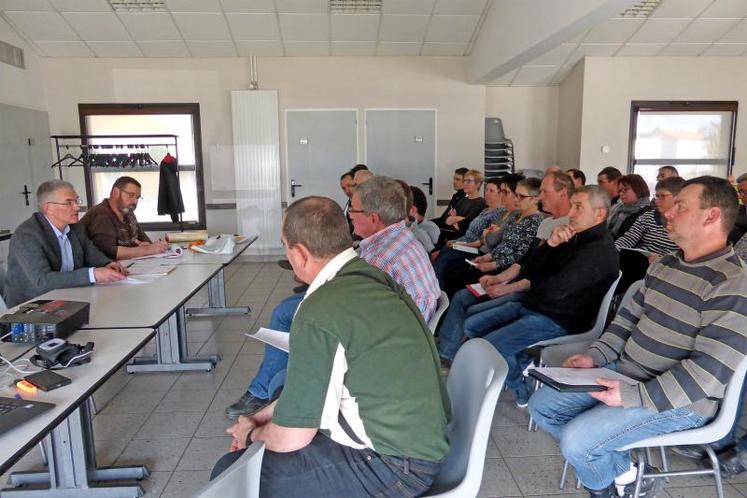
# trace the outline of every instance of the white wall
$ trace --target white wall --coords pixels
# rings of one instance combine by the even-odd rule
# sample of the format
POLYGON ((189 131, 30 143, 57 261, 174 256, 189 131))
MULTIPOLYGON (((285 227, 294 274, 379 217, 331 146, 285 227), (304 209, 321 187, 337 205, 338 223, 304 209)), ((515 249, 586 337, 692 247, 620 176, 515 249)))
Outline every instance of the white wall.
POLYGON ((4 20, 0 18, 0 40, 11 44, 24 50, 26 68, 22 69, 0 62, 0 103, 38 110, 44 110, 41 78, 40 59, 4 20))
MULTIPOLYGON (((706 100, 739 101, 740 114, 744 112, 747 99, 747 58, 741 57, 604 58, 588 57, 585 64, 583 100, 583 111, 580 155, 582 168, 592 179, 603 166, 612 165, 624 171, 627 166, 631 100, 706 100), (609 154, 603 154, 600 148, 607 144, 611 149, 609 154)), ((747 125, 743 117, 738 115, 735 146, 737 151, 734 173, 738 175, 747 171, 747 125)))
POLYGON ((501 87, 489 86, 486 90, 485 116, 501 118, 506 137, 513 140, 517 169, 544 169, 557 161, 559 94, 559 86, 543 87, 501 87))
POLYGON ((584 92, 584 60, 575 65, 575 66, 561 84, 559 88, 559 107, 557 123, 557 163, 565 169, 572 168, 578 168, 580 163, 580 150, 582 127, 582 115, 584 92))

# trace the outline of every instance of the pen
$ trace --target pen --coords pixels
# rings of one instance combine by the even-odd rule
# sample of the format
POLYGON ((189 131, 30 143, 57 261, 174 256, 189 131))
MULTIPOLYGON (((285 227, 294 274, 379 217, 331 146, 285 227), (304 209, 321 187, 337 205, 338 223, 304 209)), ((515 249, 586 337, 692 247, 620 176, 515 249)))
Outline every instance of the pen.
POLYGON ((128 264, 127 263, 126 268, 130 268, 133 264, 134 266, 134 262, 132 262, 128 264))

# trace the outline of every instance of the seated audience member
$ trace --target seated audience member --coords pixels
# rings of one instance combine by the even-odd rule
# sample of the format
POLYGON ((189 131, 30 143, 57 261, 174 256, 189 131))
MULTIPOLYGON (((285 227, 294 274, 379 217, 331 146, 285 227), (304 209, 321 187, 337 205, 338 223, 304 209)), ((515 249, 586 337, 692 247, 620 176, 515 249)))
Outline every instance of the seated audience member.
POLYGON ((597 184, 605 190, 611 199, 611 205, 610 215, 611 217, 619 204, 618 200, 619 194, 619 189, 618 180, 622 177, 622 173, 616 168, 609 166, 602 169, 597 176, 597 184))
POLYGON ((565 335, 586 332, 593 324, 603 297, 618 275, 618 256, 606 223, 609 198, 599 186, 585 186, 576 190, 571 199, 572 208, 569 214, 569 224, 556 227, 546 243, 536 248, 522 267, 519 278, 528 280, 529 284, 521 301, 512 301, 471 316, 465 323, 464 332, 467 337, 482 337, 494 345, 510 365, 505 384, 516 393, 516 402, 519 407, 525 407, 530 394, 521 371, 529 364, 530 358, 523 350, 537 342, 565 335))
POLYGON ((470 254, 452 248, 457 243, 477 249, 487 245, 487 235, 492 233, 497 236, 491 247, 496 246, 501 237, 503 225, 507 219, 507 215, 516 208, 517 198, 514 193, 517 184, 524 176, 512 174, 498 179, 490 179, 485 182, 484 195, 487 206, 470 224, 464 236, 448 242, 438 253, 433 263, 436 275, 442 288, 445 288, 447 268, 456 261, 462 262, 470 254))
POLYGON ((528 178, 518 182, 515 193, 510 194, 516 197, 516 211, 511 214, 503 226, 501 239, 499 243, 487 254, 471 259, 474 266, 468 263, 463 259, 455 261, 448 265, 444 273, 444 284, 442 288, 450 297, 464 286, 475 282, 485 273, 503 270, 519 260, 527 253, 537 233, 538 228, 545 216, 538 210, 540 181, 535 178, 528 178))
POLYGON ((112 261, 101 252, 86 235, 84 227, 77 223, 80 209, 80 200, 71 183, 59 180, 43 182, 37 190, 38 211, 16 228, 10 241, 5 282, 5 299, 10 308, 54 289, 84 286, 99 282, 110 282, 124 279, 127 271, 118 263, 112 261))
MULTIPOLYGON (((706 176, 688 180, 666 215, 672 236, 681 251, 666 255, 649 268, 643 286, 628 306, 622 308, 604 334, 585 353, 572 356, 565 361, 564 366, 578 368, 607 367, 636 380, 638 384, 626 384, 612 379, 598 379, 607 390, 593 393, 559 393, 543 387, 531 397, 529 408, 535 422, 559 441, 562 454, 575 469, 577 476, 593 497, 632 496, 636 471, 629 452, 618 448, 653 436, 695 428, 706 423, 715 416, 735 368, 747 353, 747 277, 743 266, 726 240, 737 212, 737 197, 731 185, 724 179, 706 176)), ((643 482, 642 496, 655 496, 663 485, 664 479, 647 478, 643 482)))
POLYGON ((639 175, 635 174, 621 176, 618 181, 619 189, 619 198, 621 202, 610 216, 608 222, 611 234, 616 239, 624 235, 635 221, 639 217, 646 212, 652 210, 650 199, 650 192, 648 186, 643 178, 639 175))
POLYGON ((487 292, 487 296, 477 297, 466 289, 459 290, 450 299, 450 305, 439 328, 439 353, 447 366, 450 362, 464 338, 464 324, 467 317, 512 300, 521 299, 523 291, 529 287, 529 282, 525 279, 515 280, 521 271, 521 264, 528 259, 534 249, 550 237, 554 228, 568 223, 568 214, 570 210, 570 200, 573 190, 573 183, 568 175, 560 173, 550 173, 543 178, 540 188, 540 199, 544 210, 551 215, 544 219, 538 228, 532 247, 524 258, 497 275, 485 275, 478 280, 487 292))
MULTIPOLYGON (((290 354, 285 387, 277 400, 250 417, 243 416, 227 430, 233 437, 231 452, 218 461, 210 478, 217 476, 239 458, 248 444, 262 441, 265 446, 259 486, 262 497, 415 497, 427 492, 448 450, 446 435, 450 403, 439 372, 432 336, 413 301, 390 276, 356 256, 339 206, 328 198, 308 197, 292 204, 286 212, 282 230, 283 245, 296 274, 310 286, 292 324, 290 354)), ((399 190, 397 183, 380 177, 368 182, 399 190)))
POLYGON ((355 184, 353 178, 355 174, 349 171, 340 176, 340 187, 342 191, 343 191, 347 198, 346 204, 343 208, 343 212, 348 223, 350 233, 352 236, 353 230, 352 222, 349 216, 350 202, 350 198, 355 187, 355 184))
POLYGON ((354 181, 354 187, 356 188, 375 176, 373 173, 367 169, 362 169, 355 172, 353 177, 354 181))
POLYGON ((739 176, 736 180, 737 193, 741 202, 740 203, 738 213, 734 227, 729 234, 728 241, 733 244, 736 244, 743 236, 747 231, 747 211, 745 208, 747 192, 747 173, 746 173, 739 176))
POLYGON ((413 197, 413 205, 409 213, 411 221, 410 228, 416 238, 423 246, 426 252, 430 252, 434 249, 440 235, 440 230, 436 224, 432 221, 425 219, 428 204, 426 196, 422 190, 415 186, 409 186, 413 197))
POLYGON ((585 175, 582 171, 578 169, 573 168, 572 169, 568 169, 565 173, 572 177, 575 189, 576 188, 586 185, 586 179, 585 175))
POLYGON ((432 220, 435 223, 441 228, 445 227, 445 220, 450 214, 451 210, 455 208, 457 202, 465 196, 463 185, 464 176, 470 169, 461 166, 454 171, 452 182, 453 182, 454 193, 451 198, 447 207, 444 211, 441 216, 432 220))
POLYGON ((674 166, 669 165, 663 166, 658 169, 657 178, 656 176, 657 182, 667 178, 674 177, 680 177, 677 169, 674 166))
MULTIPOLYGON (((402 286, 416 304, 427 323, 437 308, 440 290, 427 254, 406 225, 406 199, 400 184, 388 177, 378 176, 357 187, 353 195, 350 213, 354 224, 356 233, 362 237, 359 248, 360 257, 388 274, 402 286)), ((269 402, 282 382, 281 372, 286 368, 288 353, 266 345, 263 361, 247 392, 233 404, 226 408, 226 413, 231 419, 241 414, 252 413, 269 402)), ((283 300, 273 311, 269 328, 281 331, 290 332, 294 314, 304 296, 300 292, 283 300)))
POLYGON ((115 260, 120 260, 162 253, 168 250, 169 246, 166 241, 160 240, 152 243, 139 225, 134 212, 141 197, 141 184, 132 177, 122 176, 114 182, 109 197, 87 211, 81 221, 85 228, 88 236, 101 251, 108 257, 115 260))
POLYGON ((636 220, 624 235, 615 240, 615 246, 620 252, 620 266, 622 273, 622 277, 616 289, 616 294, 623 294, 632 283, 643 278, 651 260, 677 250, 677 245, 670 237, 666 227, 665 213, 674 206, 674 200, 684 184, 685 180, 679 177, 670 177, 657 182, 655 197, 656 209, 647 211, 640 216, 636 220))
POLYGON ((456 239, 463 236, 472 220, 485 208, 485 204, 484 200, 480 195, 480 191, 483 181, 483 177, 482 173, 476 170, 469 170, 464 176, 463 185, 464 195, 449 212, 441 227, 442 231, 442 236, 436 249, 440 249, 446 241, 456 239))

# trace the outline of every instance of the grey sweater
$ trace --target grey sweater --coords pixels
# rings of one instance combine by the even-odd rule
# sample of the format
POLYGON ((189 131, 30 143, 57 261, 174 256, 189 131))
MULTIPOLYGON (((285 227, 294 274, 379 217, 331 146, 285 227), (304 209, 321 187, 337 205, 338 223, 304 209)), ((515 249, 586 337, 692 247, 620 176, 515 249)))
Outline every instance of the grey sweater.
POLYGON ((110 261, 91 241, 86 235, 84 227, 80 223, 70 226, 68 237, 73 251, 74 271, 60 272, 62 260, 58 241, 49 223, 41 213, 35 213, 15 230, 10 242, 5 287, 7 306, 12 307, 54 289, 90 285, 88 268, 106 266, 110 261))
POLYGON ((622 385, 623 407, 642 406, 660 412, 683 406, 708 417, 714 415, 735 369, 747 352, 747 275, 741 261, 730 247, 695 261, 685 263, 680 252, 667 255, 648 269, 642 288, 634 296, 630 304, 619 311, 613 322, 587 352, 599 367, 616 361, 620 372, 641 382, 634 386, 622 385))

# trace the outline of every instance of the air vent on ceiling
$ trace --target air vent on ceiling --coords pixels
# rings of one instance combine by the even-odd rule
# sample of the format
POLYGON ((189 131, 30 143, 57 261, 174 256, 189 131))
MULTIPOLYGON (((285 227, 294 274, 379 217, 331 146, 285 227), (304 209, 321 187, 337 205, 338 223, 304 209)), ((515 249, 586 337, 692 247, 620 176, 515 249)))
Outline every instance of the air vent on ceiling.
POLYGON ((164 0, 109 0, 109 3, 115 12, 165 12, 167 11, 164 0))
POLYGON ((24 53, 22 49, 2 41, 0 41, 0 62, 4 63, 23 69, 25 69, 24 53))
POLYGON ((382 8, 382 0, 329 0, 330 13, 358 14, 375 13, 380 13, 382 8))
POLYGON ((659 5, 662 0, 644 0, 620 13, 619 17, 628 18, 648 18, 659 5))

